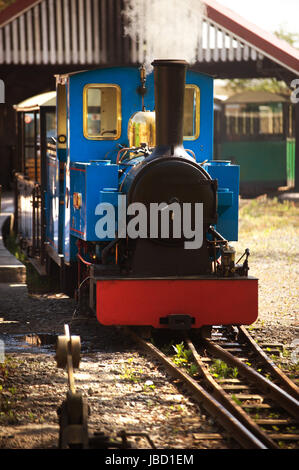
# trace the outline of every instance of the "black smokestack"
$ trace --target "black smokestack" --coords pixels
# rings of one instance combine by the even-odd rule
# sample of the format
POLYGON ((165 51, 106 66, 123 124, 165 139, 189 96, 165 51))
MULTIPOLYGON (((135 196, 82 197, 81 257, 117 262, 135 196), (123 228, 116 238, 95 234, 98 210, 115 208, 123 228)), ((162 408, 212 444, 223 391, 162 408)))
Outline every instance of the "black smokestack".
POLYGON ((183 60, 155 60, 152 64, 154 67, 155 93, 156 129, 156 145, 165 147, 178 146, 183 146, 183 130, 184 108, 185 81, 186 77, 187 62, 183 60))

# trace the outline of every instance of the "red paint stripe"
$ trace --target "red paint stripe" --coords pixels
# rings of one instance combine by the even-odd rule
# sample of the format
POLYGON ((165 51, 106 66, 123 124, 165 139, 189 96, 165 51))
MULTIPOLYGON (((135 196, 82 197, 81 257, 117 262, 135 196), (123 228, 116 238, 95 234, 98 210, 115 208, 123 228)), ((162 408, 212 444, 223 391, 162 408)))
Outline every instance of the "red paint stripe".
POLYGON ((72 230, 82 235, 85 235, 84 232, 82 232, 71 227, 71 231, 72 230))
POLYGON ((71 167, 70 170, 83 172, 86 173, 86 170, 82 169, 78 169, 78 168, 71 167))
POLYGON ((50 243, 52 245, 56 248, 58 248, 57 244, 51 239, 48 237, 46 237, 47 239, 50 243))

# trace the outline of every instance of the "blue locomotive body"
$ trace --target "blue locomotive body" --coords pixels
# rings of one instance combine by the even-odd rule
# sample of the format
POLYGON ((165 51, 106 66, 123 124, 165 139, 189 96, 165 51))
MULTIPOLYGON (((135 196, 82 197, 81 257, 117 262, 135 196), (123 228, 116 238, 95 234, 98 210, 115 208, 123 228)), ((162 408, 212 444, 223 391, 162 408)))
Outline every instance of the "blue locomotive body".
MULTIPOLYGON (((57 255, 63 255, 65 264, 76 260, 77 251, 76 240, 80 239, 90 242, 98 242, 110 240, 107 236, 103 240, 97 236, 95 228, 97 221, 96 208, 99 203, 109 202, 115 205, 117 214, 118 195, 122 194, 119 187, 137 161, 131 160, 129 165, 116 165, 117 155, 121 147, 128 148, 128 124, 131 117, 144 106, 148 110, 155 110, 153 72, 146 77, 146 93, 142 105, 142 97, 138 92, 140 81, 140 71, 136 68, 120 68, 119 67, 81 72, 57 77, 57 122, 59 126, 61 120, 65 118, 66 124, 61 123, 66 132, 65 139, 61 144, 57 139, 57 157, 48 156, 48 173, 47 200, 52 202, 47 204, 47 238, 57 255), (96 84, 103 85, 107 84, 119 87, 120 93, 120 114, 117 118, 121 121, 121 129, 119 135, 101 139, 84 135, 84 93, 89 86, 96 84), (75 202, 80 198, 80 204, 75 202)), ((195 153, 197 163, 206 162, 204 168, 218 180, 218 221, 215 229, 221 228, 222 235, 229 240, 238 240, 238 197, 239 167, 228 163, 211 163, 213 156, 213 78, 199 73, 188 71, 186 77, 186 83, 198 87, 200 91, 199 122, 199 136, 191 140, 184 138, 185 147, 195 153)))
MULTIPOLYGON (((100 323, 107 325, 142 325, 158 328, 174 327, 195 328, 215 324, 250 324, 257 318, 257 279, 248 277, 248 250, 242 265, 235 264, 235 250, 229 243, 238 239, 239 167, 227 161, 213 161, 213 78, 188 69, 185 61, 154 61, 154 71, 146 76, 143 68, 113 67, 56 76, 56 132, 48 130, 46 113, 42 113, 44 125, 41 158, 42 227, 40 241, 40 261, 48 267, 52 263, 59 267, 62 290, 68 292, 76 290, 78 299, 94 311, 100 323), (140 230, 140 220, 134 222, 134 235, 127 230, 140 204, 146 212, 142 222, 152 222, 152 213, 146 210, 154 206, 159 208, 157 227, 140 230), (198 234, 197 220, 200 216, 202 238, 198 234), (164 214, 168 215, 166 236, 164 230, 164 214), (192 237, 202 243, 189 243, 192 237)), ((23 118, 27 112, 20 109, 23 118)))

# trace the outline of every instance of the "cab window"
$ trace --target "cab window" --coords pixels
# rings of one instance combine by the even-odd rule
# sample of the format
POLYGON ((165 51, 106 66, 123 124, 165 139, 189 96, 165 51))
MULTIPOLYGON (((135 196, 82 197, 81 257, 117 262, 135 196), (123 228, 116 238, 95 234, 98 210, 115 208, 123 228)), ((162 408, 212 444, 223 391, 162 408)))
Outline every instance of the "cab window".
POLYGON ((86 138, 94 140, 115 140, 119 138, 121 134, 121 93, 119 85, 99 84, 89 84, 84 87, 83 96, 83 131, 86 138))
POLYGON ((186 85, 185 89, 184 112, 184 130, 183 132, 184 136, 184 140, 195 140, 199 137, 200 131, 200 89, 195 85, 186 85))

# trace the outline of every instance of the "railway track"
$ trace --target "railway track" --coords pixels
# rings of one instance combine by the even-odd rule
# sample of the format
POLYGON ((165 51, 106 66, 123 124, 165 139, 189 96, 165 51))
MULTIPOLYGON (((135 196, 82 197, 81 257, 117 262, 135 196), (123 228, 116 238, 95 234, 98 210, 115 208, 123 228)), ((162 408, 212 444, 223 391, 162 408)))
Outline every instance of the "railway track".
MULTIPOLYGON (((187 387, 194 398, 225 431, 211 436, 203 435, 201 439, 219 439, 224 438, 233 439, 241 448, 258 449, 298 448, 299 440, 299 389, 274 363, 257 344, 244 328, 213 327, 210 338, 200 337, 192 333, 176 334, 177 345, 169 344, 167 348, 162 344, 159 348, 140 336, 133 329, 125 328, 125 332, 153 358, 163 364, 182 386, 187 387), (174 345, 177 355, 168 354, 174 345)), ((59 447, 66 448, 76 446, 86 448, 90 447, 101 448, 131 448, 128 438, 135 434, 122 432, 116 442, 101 433, 91 438, 88 433, 88 400, 75 390, 73 369, 79 367, 80 357, 80 338, 69 334, 69 328, 65 324, 65 335, 58 338, 56 357, 58 367, 67 368, 69 387, 66 400, 59 409, 60 432, 59 447)), ((155 339, 159 343, 164 342, 161 332, 155 339)), ((153 449, 155 445, 148 435, 144 434, 153 449)))
POLYGON ((168 370, 177 379, 190 391, 198 403, 206 409, 224 429, 227 436, 233 438, 243 448, 271 449, 284 448, 298 448, 299 440, 299 393, 298 388, 274 363, 255 342, 244 327, 236 328, 230 328, 214 327, 210 339, 201 339, 184 336, 181 344, 191 352, 193 369, 197 372, 191 376, 184 370, 173 362, 172 358, 164 353, 149 341, 142 338, 131 330, 127 330, 133 339, 152 357, 159 360, 168 370))

